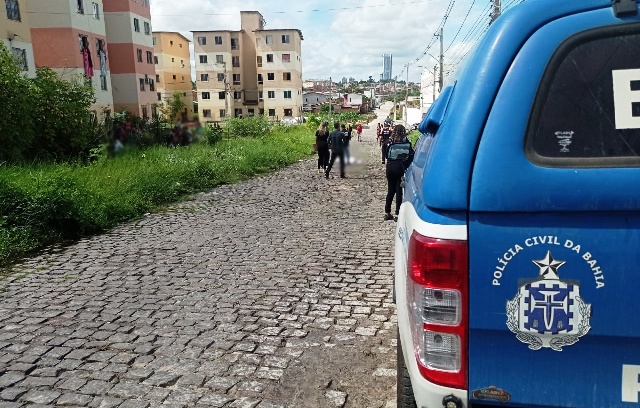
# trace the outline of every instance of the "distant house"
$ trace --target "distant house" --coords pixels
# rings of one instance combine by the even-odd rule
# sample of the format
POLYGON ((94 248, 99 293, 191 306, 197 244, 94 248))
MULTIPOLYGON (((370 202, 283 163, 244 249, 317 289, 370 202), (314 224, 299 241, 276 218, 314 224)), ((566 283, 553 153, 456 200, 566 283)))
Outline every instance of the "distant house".
POLYGON ((307 92, 303 94, 303 111, 310 112, 318 110, 321 105, 327 103, 329 99, 327 95, 317 92, 307 92))
POLYGON ((360 113, 367 113, 369 110, 369 103, 366 97, 361 94, 351 93, 344 93, 342 103, 343 110, 359 112, 360 113))

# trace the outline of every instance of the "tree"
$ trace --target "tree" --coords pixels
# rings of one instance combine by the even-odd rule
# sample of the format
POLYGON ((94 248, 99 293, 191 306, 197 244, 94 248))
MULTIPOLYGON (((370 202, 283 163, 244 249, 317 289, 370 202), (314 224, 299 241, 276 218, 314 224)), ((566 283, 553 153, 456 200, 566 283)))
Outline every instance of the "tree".
POLYGON ((158 108, 167 121, 171 122, 175 122, 183 111, 186 106, 185 102, 183 101, 181 92, 176 91, 167 100, 166 104, 158 104, 158 108))

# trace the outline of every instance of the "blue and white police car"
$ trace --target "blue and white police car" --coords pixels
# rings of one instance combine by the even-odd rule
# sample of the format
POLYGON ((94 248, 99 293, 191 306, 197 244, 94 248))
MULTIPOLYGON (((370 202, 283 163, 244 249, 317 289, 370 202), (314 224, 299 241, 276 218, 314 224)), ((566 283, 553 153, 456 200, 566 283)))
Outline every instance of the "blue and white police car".
POLYGON ((529 0, 503 14, 490 28, 465 63, 449 81, 419 127, 422 135, 416 145, 416 156, 406 175, 405 197, 398 220, 395 255, 395 288, 398 319, 398 407, 637 407, 640 400, 640 114, 640 23, 637 0, 529 0))

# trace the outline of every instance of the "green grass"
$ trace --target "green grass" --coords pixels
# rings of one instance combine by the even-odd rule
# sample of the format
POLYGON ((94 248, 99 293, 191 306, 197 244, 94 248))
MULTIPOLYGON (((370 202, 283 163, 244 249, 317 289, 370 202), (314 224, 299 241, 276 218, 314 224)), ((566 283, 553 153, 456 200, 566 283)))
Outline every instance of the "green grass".
POLYGON ((214 145, 198 144, 179 148, 155 147, 143 150, 130 149, 114 158, 101 160, 88 166, 69 164, 45 164, 26 166, 0 166, 0 265, 44 245, 102 232, 121 223, 132 220, 165 204, 177 201, 188 194, 209 189, 218 185, 232 183, 291 164, 312 153, 313 133, 302 125, 281 130, 263 138, 241 138, 225 139, 214 145))

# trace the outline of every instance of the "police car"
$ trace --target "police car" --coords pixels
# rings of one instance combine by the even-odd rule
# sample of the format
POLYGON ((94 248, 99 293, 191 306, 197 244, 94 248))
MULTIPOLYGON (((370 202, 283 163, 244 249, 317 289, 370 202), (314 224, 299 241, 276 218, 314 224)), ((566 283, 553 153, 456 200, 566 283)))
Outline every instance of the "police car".
POLYGON ((419 127, 422 134, 406 178, 405 197, 397 223, 395 255, 395 289, 398 319, 398 407, 638 407, 640 392, 640 134, 640 19, 636 0, 529 0, 504 13, 490 28, 465 63, 449 81, 419 127))

